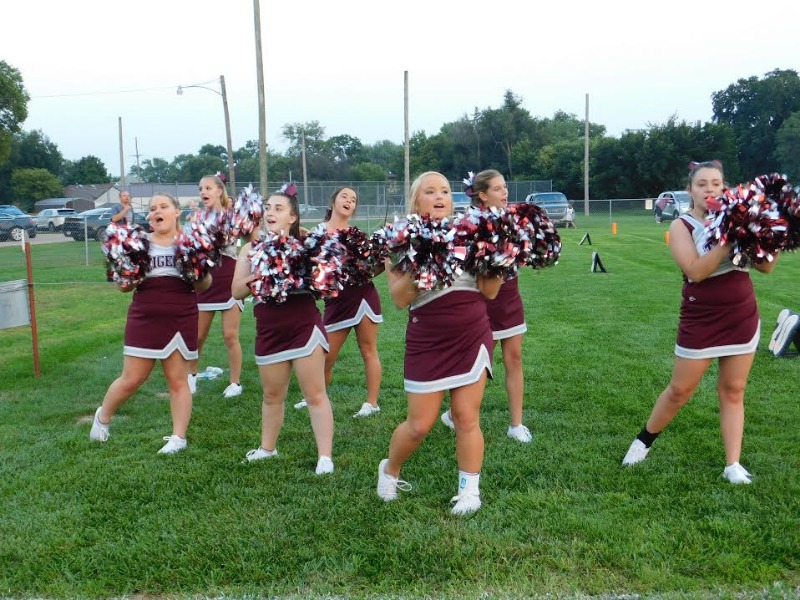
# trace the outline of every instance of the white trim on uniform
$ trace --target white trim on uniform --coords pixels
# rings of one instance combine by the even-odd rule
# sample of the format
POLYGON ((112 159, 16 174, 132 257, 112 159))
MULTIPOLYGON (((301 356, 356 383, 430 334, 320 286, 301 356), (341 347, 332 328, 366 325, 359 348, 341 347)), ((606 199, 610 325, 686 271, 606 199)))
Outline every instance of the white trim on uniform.
POLYGON ((524 334, 527 330, 527 326, 525 322, 521 324, 504 330, 493 331, 492 336, 494 341, 500 340, 507 339, 515 336, 524 334))
POLYGON ((149 359, 166 359, 176 350, 182 355, 185 360, 194 360, 198 359, 198 350, 190 351, 187 346, 180 332, 176 333, 167 345, 162 349, 158 349, 142 348, 124 345, 123 355, 149 359))
POLYGON ((684 348, 676 344, 675 349, 675 356, 688 359, 706 359, 755 353, 758 346, 760 335, 760 320, 755 334, 750 341, 742 344, 735 344, 698 349, 694 349, 684 348))
POLYGON ((469 372, 432 381, 416 381, 404 379, 404 387, 406 392, 411 393, 427 393, 448 390, 472 384, 480 380, 483 370, 486 368, 491 376, 492 372, 492 364, 489 350, 482 343, 473 365, 469 372))
POLYGON ((382 314, 376 314, 369 305, 366 299, 362 299, 358 309, 354 317, 325 326, 326 332, 332 332, 356 326, 366 317, 370 319, 374 323, 378 324, 383 322, 382 314))
POLYGON ((198 303, 198 311, 205 312, 210 312, 223 311, 231 309, 235 306, 237 306, 241 312, 244 312, 244 302, 241 300, 237 300, 232 297, 227 302, 221 303, 198 303))
POLYGON ((255 360, 256 364, 261 366, 279 363, 309 356, 315 349, 320 344, 327 353, 329 350, 329 345, 324 333, 316 325, 308 341, 303 347, 287 350, 264 356, 255 355, 255 360))

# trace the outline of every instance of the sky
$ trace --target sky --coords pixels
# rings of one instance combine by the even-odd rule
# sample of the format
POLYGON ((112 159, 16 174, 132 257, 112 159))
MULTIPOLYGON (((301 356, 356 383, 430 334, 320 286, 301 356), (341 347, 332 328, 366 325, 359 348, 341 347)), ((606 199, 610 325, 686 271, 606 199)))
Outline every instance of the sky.
MULTIPOLYGON (((554 2, 444 0, 364 1, 260 0, 267 145, 281 152, 287 148, 281 133, 285 124, 318 121, 328 137, 350 134, 368 145, 384 140, 404 143, 404 72, 409 72, 409 130, 434 135, 442 126, 478 109, 501 107, 505 90, 511 90, 533 116, 543 118, 562 110, 583 119, 589 94, 589 120, 605 126, 609 136, 665 122, 672 116, 691 122, 712 120, 711 95, 740 80, 778 69, 800 69, 800 43, 794 27, 800 20, 800 2, 785 0, 706 2, 672 0, 668 2, 561 0, 554 2)), ((140 160, 196 153, 204 143, 226 145, 224 114, 218 77, 225 75, 234 150, 259 136, 254 0, 15 0, 4 3, 0 58, 19 70, 31 99, 24 131, 41 130, 70 161, 97 155, 114 176, 120 175, 120 118, 122 123, 122 156, 126 172, 140 160), (212 89, 188 88, 179 96, 176 87, 196 84, 212 89)))

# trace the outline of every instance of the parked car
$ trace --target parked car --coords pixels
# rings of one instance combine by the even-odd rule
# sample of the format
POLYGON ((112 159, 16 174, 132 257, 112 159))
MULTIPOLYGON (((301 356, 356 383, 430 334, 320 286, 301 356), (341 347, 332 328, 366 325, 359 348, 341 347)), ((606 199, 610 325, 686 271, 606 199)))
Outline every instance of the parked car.
MULTIPOLYGON (((102 241, 107 225, 111 222, 111 218, 114 213, 113 208, 96 208, 79 213, 75 215, 66 217, 62 229, 64 236, 71 237, 76 241, 83 241, 86 234, 91 239, 102 241)), ((134 222, 149 231, 149 222, 146 217, 146 213, 139 211, 134 211, 134 222)))
POLYGON ((44 209, 37 214, 36 219, 37 228, 40 230, 58 231, 62 228, 65 217, 77 214, 77 213, 74 209, 64 208, 51 208, 49 209, 44 209))
POLYGON ((525 199, 525 203, 532 203, 542 208, 550 220, 557 226, 562 226, 566 224, 567 220, 567 211, 569 202, 565 194, 558 192, 536 192, 528 195, 525 199))
POLYGON ((658 223, 665 219, 669 219, 673 220, 679 218, 680 215, 689 211, 691 202, 690 196, 687 191, 664 191, 658 197, 654 205, 654 213, 655 221, 658 223))
POLYGON ((25 231, 27 231, 30 238, 35 238, 37 234, 37 230, 35 218, 12 205, 0 205, 0 241, 5 241, 11 239, 15 241, 20 241, 25 231))
POLYGON ((452 196, 453 210, 454 213, 461 213, 465 212, 467 208, 471 207, 471 199, 466 193, 462 192, 452 192, 452 196))

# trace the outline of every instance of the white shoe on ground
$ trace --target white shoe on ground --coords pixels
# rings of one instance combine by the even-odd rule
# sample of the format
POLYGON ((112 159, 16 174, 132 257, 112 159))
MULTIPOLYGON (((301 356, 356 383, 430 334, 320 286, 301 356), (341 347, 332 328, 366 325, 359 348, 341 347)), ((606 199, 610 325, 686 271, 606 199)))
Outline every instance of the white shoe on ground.
POLYGON ((455 515, 466 515, 476 512, 481 506, 481 501, 479 493, 471 492, 463 492, 458 495, 453 497, 450 502, 454 504, 450 512, 455 515))
POLYGON ((105 442, 110 437, 109 424, 104 424, 99 421, 99 416, 102 407, 98 407, 95 413, 90 433, 90 440, 94 441, 105 442))
POLYGON ((160 454, 174 454, 187 448, 187 440, 177 435, 163 436, 163 438, 167 443, 157 452, 160 454))
POLYGON ((306 399, 302 399, 302 400, 294 404, 294 408, 298 410, 305 408, 308 406, 306 399))
POLYGON ((190 392, 193 396, 196 392, 197 384, 197 374, 190 374, 192 373, 188 374, 188 383, 190 391, 190 392))
POLYGON ((246 453, 246 461, 251 462, 274 457, 278 455, 277 449, 271 450, 273 451, 268 451, 260 447, 259 448, 251 450, 246 453))
POLYGON ((226 398, 230 398, 235 397, 241 395, 243 390, 242 386, 238 383, 230 383, 223 392, 223 396, 226 398))
POLYGON ((651 448, 645 446, 643 442, 637 438, 633 441, 622 462, 622 465, 627 466, 631 466, 644 461, 651 448))
POLYGON ((508 437, 523 443, 530 443, 532 440, 532 435, 529 429, 521 424, 516 426, 509 426, 507 434, 508 437))
POLYGON ((794 337, 800 326, 800 315, 784 309, 779 315, 778 322, 769 342, 769 350, 776 356, 783 356, 789 349, 794 340, 794 337))
POLYGON ((333 462, 331 458, 327 456, 320 456, 315 471, 316 475, 330 474, 334 472, 334 466, 333 462))
POLYGON ((385 466, 388 462, 388 459, 384 459, 379 463, 378 472, 377 493, 380 498, 387 502, 397 499, 397 490, 409 491, 413 488, 408 482, 404 481, 385 473, 385 466))
POLYGON ((454 430, 455 428, 454 422, 453 422, 450 409, 441 415, 440 419, 444 425, 454 430))
POLYGON ((748 484, 753 483, 751 479, 752 475, 742 466, 738 462, 734 462, 726 467, 721 475, 732 484, 748 484))
POLYGON ((369 402, 364 402, 358 412, 353 415, 353 417, 367 417, 380 412, 380 406, 372 406, 369 402))

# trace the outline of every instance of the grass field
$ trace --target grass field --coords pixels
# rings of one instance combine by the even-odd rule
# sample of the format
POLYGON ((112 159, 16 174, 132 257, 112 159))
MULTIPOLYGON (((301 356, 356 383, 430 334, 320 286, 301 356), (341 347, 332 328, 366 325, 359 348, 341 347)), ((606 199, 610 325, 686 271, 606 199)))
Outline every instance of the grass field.
MULTIPOLYGON (((481 484, 484 507, 469 519, 450 516, 448 500, 457 490, 453 432, 438 424, 402 472, 415 489, 387 506, 375 495, 376 467, 407 407, 402 385, 403 336, 407 314, 390 304, 384 275, 377 279, 386 318, 378 341, 384 368, 380 415, 363 420, 351 418, 364 399, 363 367, 352 335, 343 349, 330 391, 335 416, 334 475, 315 477, 315 447, 307 412, 291 409, 300 392, 292 383, 277 459, 242 465, 246 451, 259 445, 260 387, 253 359, 253 308, 248 303, 240 331, 245 357, 242 397, 222 399, 226 378, 199 382, 187 450, 171 457, 155 454, 171 426, 165 382, 158 370, 113 421, 111 440, 102 445, 88 441, 89 422, 107 387, 121 370, 124 318, 129 298, 105 283, 99 244, 93 242, 90 268, 84 267, 83 243, 45 245, 33 247, 42 377, 34 379, 29 327, 0 331, 0 598, 369 597, 396 598, 497 598, 637 595, 647 597, 793 598, 800 596, 800 402, 800 362, 795 358, 776 359, 765 350, 778 312, 784 307, 799 309, 800 256, 785 255, 771 276, 752 273, 762 317, 762 342, 749 380, 743 463, 756 477, 752 486, 732 486, 721 479, 724 457, 719 430, 714 366, 693 399, 658 440, 646 462, 626 470, 619 463, 670 376, 682 279, 664 244, 664 230, 648 217, 621 219, 613 236, 606 217, 580 218, 579 229, 561 231, 564 247, 559 265, 541 272, 525 271, 520 279, 529 330, 524 339, 525 421, 535 436, 530 446, 507 439, 508 414, 501 361, 487 387, 481 415, 487 450, 481 484), (598 251, 609 273, 589 273, 591 251, 598 251), (594 244, 577 245, 587 231, 594 244)), ((25 278, 24 256, 17 247, 0 249, 0 281, 25 278)), ((218 318, 200 366, 227 366, 218 318)))

